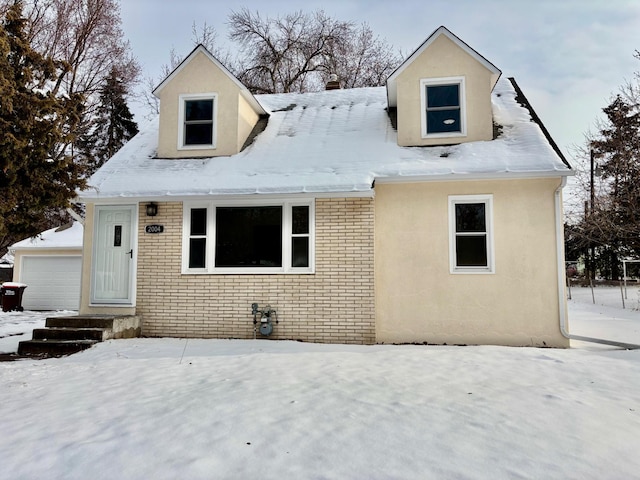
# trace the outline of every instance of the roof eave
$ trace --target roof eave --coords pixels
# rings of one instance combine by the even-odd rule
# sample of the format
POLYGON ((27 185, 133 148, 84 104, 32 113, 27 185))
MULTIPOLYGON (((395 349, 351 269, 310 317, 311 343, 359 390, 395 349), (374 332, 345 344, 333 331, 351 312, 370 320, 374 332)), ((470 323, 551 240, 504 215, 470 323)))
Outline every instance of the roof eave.
POLYGON ((76 200, 80 203, 105 204, 115 204, 122 205, 137 202, 141 203, 148 202, 185 201, 216 200, 223 200, 227 201, 240 200, 245 200, 249 197, 264 199, 281 199, 306 197, 307 198, 345 198, 349 197, 360 198, 368 198, 374 196, 374 190, 369 186, 365 189, 338 189, 331 191, 320 191, 278 192, 263 193, 257 192, 248 193, 208 194, 191 194, 163 195, 156 193, 138 193, 128 196, 124 195, 110 196, 108 195, 96 197, 80 197, 76 200))
POLYGON ((452 181, 503 180, 546 178, 560 178, 574 175, 573 170, 547 170, 545 171, 526 171, 520 172, 514 171, 475 173, 451 173, 431 175, 416 175, 376 177, 375 182, 380 184, 401 183, 416 183, 452 181))

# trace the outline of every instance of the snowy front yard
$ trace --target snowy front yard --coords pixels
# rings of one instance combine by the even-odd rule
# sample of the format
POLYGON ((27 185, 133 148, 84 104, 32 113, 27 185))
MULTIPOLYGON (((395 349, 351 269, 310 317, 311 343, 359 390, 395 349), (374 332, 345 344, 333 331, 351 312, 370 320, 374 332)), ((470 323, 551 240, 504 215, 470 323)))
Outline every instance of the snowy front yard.
MULTIPOLYGON (((496 347, 356 346, 303 344, 295 342, 153 339, 109 341, 67 358, 0 362, 0 479, 102 479, 426 479, 528 479, 638 478, 640 472, 640 352, 578 342, 569 350, 496 347)), ((640 312, 590 304, 577 299, 569 303, 572 331, 584 335, 611 330, 628 342, 639 341, 640 312)))

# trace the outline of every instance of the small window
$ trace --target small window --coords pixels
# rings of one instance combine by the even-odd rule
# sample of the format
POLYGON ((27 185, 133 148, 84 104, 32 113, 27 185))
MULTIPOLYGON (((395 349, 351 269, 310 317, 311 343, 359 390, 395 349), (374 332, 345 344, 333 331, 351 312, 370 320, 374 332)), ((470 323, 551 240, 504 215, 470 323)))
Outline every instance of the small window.
POLYGON ((309 224, 309 206, 292 206, 292 254, 291 263, 292 267, 309 267, 309 239, 310 233, 309 224))
POLYGON ((422 129, 423 137, 437 136, 435 137, 465 135, 464 100, 464 78, 454 78, 421 80, 422 116, 422 129))
POLYGON ((190 269, 206 268, 207 226, 207 208, 195 208, 190 210, 189 249, 189 260, 188 264, 190 269))
POLYGON ((178 149, 191 149, 214 148, 216 139, 215 130, 216 106, 217 97, 214 93, 207 95, 181 95, 179 109, 179 134, 178 149))
POLYGON ((187 100, 185 103, 184 145, 211 145, 213 138, 213 100, 187 100))
POLYGON ((492 219, 491 215, 492 201, 492 196, 481 196, 472 195, 468 196, 449 197, 450 226, 450 247, 451 269, 452 273, 490 273, 494 272, 493 257, 492 228, 492 219))

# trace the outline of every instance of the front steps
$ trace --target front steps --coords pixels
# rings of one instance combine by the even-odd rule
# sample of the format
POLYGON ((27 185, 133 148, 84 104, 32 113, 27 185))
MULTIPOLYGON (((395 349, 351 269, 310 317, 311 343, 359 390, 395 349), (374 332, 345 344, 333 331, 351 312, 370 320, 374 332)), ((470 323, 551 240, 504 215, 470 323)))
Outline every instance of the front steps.
POLYGON ((141 328, 141 318, 136 316, 98 315, 84 315, 82 316, 56 317, 47 318, 45 328, 33 330, 32 340, 19 342, 18 355, 23 356, 56 357, 72 354, 88 348, 99 342, 110 339, 139 337, 141 328))

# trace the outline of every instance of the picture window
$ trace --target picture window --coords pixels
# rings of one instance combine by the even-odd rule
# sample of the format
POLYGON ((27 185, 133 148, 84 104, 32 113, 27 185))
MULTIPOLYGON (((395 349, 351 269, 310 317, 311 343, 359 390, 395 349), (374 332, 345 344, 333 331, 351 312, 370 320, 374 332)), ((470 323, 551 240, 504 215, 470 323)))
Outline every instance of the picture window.
POLYGON ((312 203, 301 204, 285 202, 267 205, 250 205, 218 204, 208 203, 185 205, 184 217, 185 225, 185 237, 183 241, 183 269, 185 273, 313 273, 314 243, 313 233, 314 223, 312 203))

